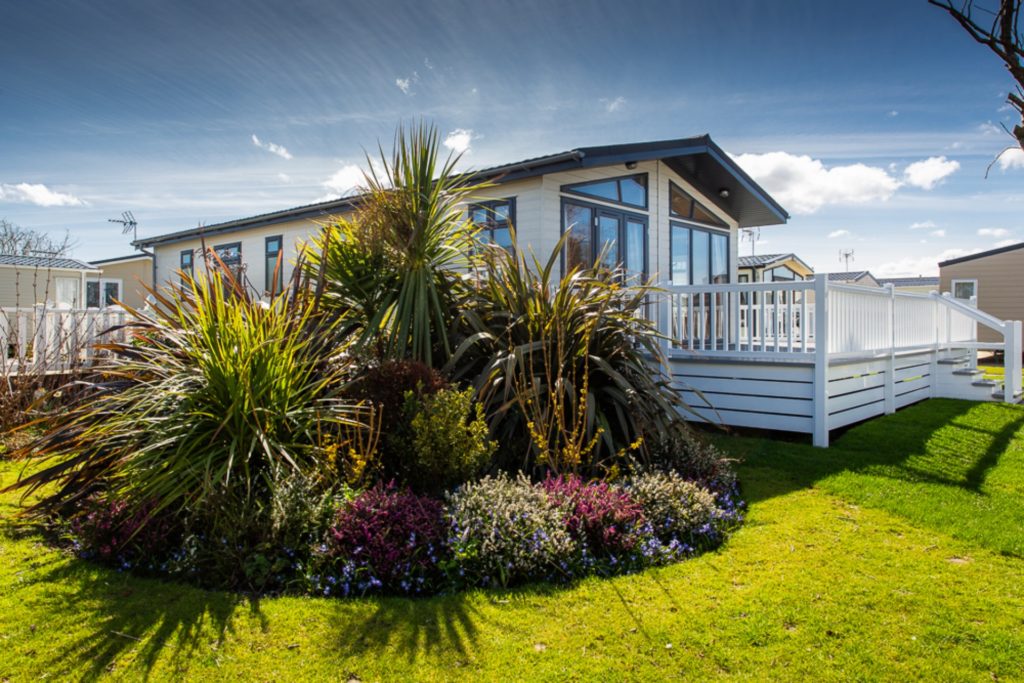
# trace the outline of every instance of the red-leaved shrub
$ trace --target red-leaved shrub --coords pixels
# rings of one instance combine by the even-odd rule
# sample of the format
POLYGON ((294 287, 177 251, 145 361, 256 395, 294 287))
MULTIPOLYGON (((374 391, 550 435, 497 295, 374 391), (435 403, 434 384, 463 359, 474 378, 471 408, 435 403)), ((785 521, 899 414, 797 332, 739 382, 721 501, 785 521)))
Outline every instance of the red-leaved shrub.
POLYGON ((597 555, 616 554, 632 550, 638 542, 638 531, 645 521, 642 508, 627 492, 603 482, 585 482, 577 475, 565 475, 557 477, 549 477, 542 484, 551 504, 564 510, 566 526, 573 537, 586 544, 597 555))
POLYGON ((356 583, 369 587, 408 593, 424 592, 440 574, 439 564, 443 557, 445 531, 442 502, 434 499, 417 495, 406 489, 398 489, 392 484, 378 484, 360 494, 341 508, 328 534, 327 555, 345 565, 343 574, 361 579, 356 583))
POLYGON ((71 519, 69 527, 77 552, 84 557, 91 557, 125 569, 133 567, 144 569, 155 569, 163 558, 181 542, 181 527, 177 520, 168 514, 155 513, 153 504, 134 506, 123 500, 106 500, 92 497, 83 503, 80 512, 71 519))

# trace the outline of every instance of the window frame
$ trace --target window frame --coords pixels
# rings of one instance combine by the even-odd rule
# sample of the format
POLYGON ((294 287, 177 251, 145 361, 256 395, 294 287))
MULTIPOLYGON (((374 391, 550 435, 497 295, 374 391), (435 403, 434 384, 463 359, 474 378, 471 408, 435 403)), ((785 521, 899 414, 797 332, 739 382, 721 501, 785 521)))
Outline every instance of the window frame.
MULTIPOLYGON (((625 245, 627 241, 626 236, 627 224, 630 220, 642 224, 644 228, 643 251, 643 270, 641 274, 642 281, 646 282, 649 277, 650 269, 650 216, 601 204, 578 200, 574 197, 561 197, 560 208, 560 238, 564 236, 567 228, 565 224, 565 206, 570 204, 590 209, 593 214, 590 227, 590 260, 591 267, 598 256, 599 250, 598 219, 601 213, 610 214, 615 214, 619 220, 619 233, 617 240, 620 245, 625 245)), ((561 249, 561 271, 564 276, 567 268, 566 257, 566 248, 561 249)), ((625 267, 626 252, 622 251, 623 259, 619 260, 620 267, 625 267)), ((629 246, 624 246, 627 251, 629 246)))
POLYGON ((585 198, 590 201, 605 202, 613 205, 648 211, 650 207, 650 198, 651 190, 649 173, 644 172, 640 173, 632 173, 561 185, 560 189, 561 193, 585 198), (640 178, 644 179, 644 205, 635 204, 622 201, 622 191, 621 180, 626 179, 640 178), (615 181, 619 199, 615 200, 581 192, 577 188, 609 182, 615 181))
MULTIPOLYGON (((283 255, 285 250, 284 245, 283 235, 274 235, 266 236, 264 242, 264 255, 265 283, 264 292, 271 297, 275 296, 283 290, 283 276, 284 264, 283 255), (274 256, 274 266, 270 267, 270 258, 269 245, 276 239, 278 246, 274 256), (276 285, 278 291, 274 291, 274 271, 276 270, 278 261, 281 265, 281 270, 278 274, 276 285)), ((241 248, 239 252, 241 257, 241 248)))
MULTIPOLYGON (((179 266, 178 270, 183 274, 187 274, 189 278, 194 278, 195 268, 194 260, 195 254, 195 249, 187 249, 179 251, 179 266), (188 261, 187 269, 186 271, 185 259, 187 255, 188 261)), ((184 277, 181 278, 182 284, 186 281, 184 277)))
POLYGON ((732 276, 730 259, 731 239, 731 230, 711 227, 701 223, 676 219, 669 219, 669 282, 674 285, 693 285, 694 264, 693 231, 708 233, 708 241, 707 264, 709 280, 708 285, 723 284, 730 284, 732 280, 732 276), (683 283, 676 282, 673 270, 673 248, 675 236, 674 227, 683 228, 689 230, 689 248, 687 269, 688 283, 683 283), (713 282, 714 277, 713 258, 713 238, 716 234, 726 239, 726 281, 722 283, 713 282))
MULTIPOLYGON (((486 235, 488 243, 500 246, 494 239, 495 230, 504 229, 515 230, 516 220, 516 196, 473 202, 468 207, 468 213, 469 221, 480 229, 481 233, 486 235), (508 204, 508 218, 500 222, 493 219, 494 214, 493 209, 498 206, 508 204), (491 218, 485 223, 481 224, 473 220, 474 211, 481 209, 487 211, 491 218)), ((515 254, 514 246, 510 249, 510 253, 515 254)))
POLYGON ((962 284, 969 283, 973 285, 973 292, 972 296, 977 302, 978 292, 978 278, 959 278, 957 279, 952 279, 950 285, 950 293, 953 298, 962 301, 970 301, 970 298, 965 299, 956 296, 956 289, 958 284, 962 284))
POLYGON ((693 223, 703 227, 709 227, 721 230, 730 230, 728 222, 719 217, 705 202, 695 196, 670 179, 668 193, 668 213, 670 220, 676 220, 693 223), (690 211, 690 216, 683 216, 677 213, 672 210, 672 195, 673 189, 677 190, 683 194, 691 200, 690 211), (708 214, 714 217, 719 223, 710 223, 699 220, 693 217, 695 209, 698 205, 708 214))

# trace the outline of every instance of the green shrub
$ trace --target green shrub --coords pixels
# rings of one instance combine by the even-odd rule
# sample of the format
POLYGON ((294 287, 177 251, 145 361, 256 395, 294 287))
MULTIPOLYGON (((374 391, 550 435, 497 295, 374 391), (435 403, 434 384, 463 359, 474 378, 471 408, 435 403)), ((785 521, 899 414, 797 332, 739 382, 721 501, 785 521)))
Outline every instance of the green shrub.
POLYGON ((679 473, 686 479, 707 487, 716 492, 730 490, 736 485, 736 478, 734 466, 735 460, 726 456, 703 434, 683 424, 682 428, 673 429, 665 433, 654 435, 648 438, 649 460, 657 468, 671 470, 679 473))
POLYGON ((473 400, 475 391, 471 388, 464 391, 448 389, 417 399, 411 392, 407 394, 407 411, 415 413, 411 423, 416 460, 414 483, 424 490, 440 490, 466 481, 478 474, 487 466, 497 445, 488 438, 488 426, 484 418, 482 406, 473 400))
POLYGON ((714 520, 716 512, 716 499, 713 493, 690 482, 674 472, 648 472, 636 476, 627 481, 626 490, 631 497, 642 506, 644 515, 654 532, 663 543, 669 543, 674 540, 694 545, 700 535, 705 534, 714 520))
POLYGON ((522 581, 545 579, 559 581, 569 578, 578 549, 565 525, 563 511, 549 504, 545 492, 521 475, 514 479, 503 474, 496 477, 486 477, 478 482, 467 484, 448 496, 449 537, 448 544, 452 557, 452 580, 464 585, 503 586, 522 581))

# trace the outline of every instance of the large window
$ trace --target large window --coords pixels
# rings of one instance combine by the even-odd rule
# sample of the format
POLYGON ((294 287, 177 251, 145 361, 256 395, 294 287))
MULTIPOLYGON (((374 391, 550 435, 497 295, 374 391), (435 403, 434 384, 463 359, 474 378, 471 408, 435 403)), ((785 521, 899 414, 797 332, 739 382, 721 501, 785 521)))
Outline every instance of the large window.
POLYGON ((600 255, 604 266, 611 268, 622 266, 628 281, 640 281, 647 277, 647 218, 639 215, 566 200, 563 204, 563 231, 569 232, 565 249, 565 263, 567 271, 577 266, 586 268, 592 266, 600 255))
POLYGON ((720 284, 729 282, 728 256, 729 252, 728 234, 675 222, 671 225, 671 252, 670 275, 672 283, 678 285, 701 284, 720 284))
POLYGON ((270 296, 274 296, 282 291, 283 267, 282 250, 283 252, 283 239, 281 235, 275 236, 267 237, 265 241, 265 291, 270 296))
POLYGON ((478 203, 470 206, 470 218, 473 223, 480 227, 482 239, 512 252, 512 241, 511 232, 515 222, 515 198, 508 198, 499 200, 478 203))
POLYGON ((561 187, 561 192, 591 197, 638 208, 646 209, 648 205, 648 174, 635 174, 632 175, 565 185, 561 187))
POLYGON ((778 266, 767 271, 765 279, 774 282, 788 282, 803 279, 787 266, 778 266))
POLYGON ((214 252, 230 273, 237 283, 241 284, 243 265, 242 261, 241 242, 236 242, 227 244, 217 245, 213 247, 214 252))
POLYGON ((726 228, 727 224, 716 216, 713 212, 675 184, 670 182, 669 192, 670 198, 669 202, 670 214, 675 217, 707 225, 726 228))

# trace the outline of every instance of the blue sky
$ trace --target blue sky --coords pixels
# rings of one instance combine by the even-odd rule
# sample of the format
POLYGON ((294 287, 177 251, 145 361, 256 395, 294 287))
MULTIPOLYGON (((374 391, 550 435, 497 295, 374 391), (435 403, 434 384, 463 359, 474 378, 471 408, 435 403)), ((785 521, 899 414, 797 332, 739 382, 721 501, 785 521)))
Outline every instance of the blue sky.
POLYGON ((148 235, 304 204, 351 190, 365 149, 389 141, 397 124, 422 117, 435 123, 455 148, 466 148, 465 165, 480 167, 576 147, 688 136, 707 132, 768 188, 793 215, 789 225, 762 229, 757 253, 795 251, 820 271, 842 270, 837 251, 855 249, 854 266, 885 275, 934 273, 937 259, 1024 240, 1024 152, 1004 156, 984 179, 986 167, 1011 140, 998 126, 1014 120, 1003 101, 1011 82, 998 60, 968 38, 948 16, 921 0, 892 2, 422 2, 289 2, 0 0, 0 217, 41 231, 72 231, 81 258, 100 258, 130 251, 127 241, 107 220, 131 209, 148 235))

